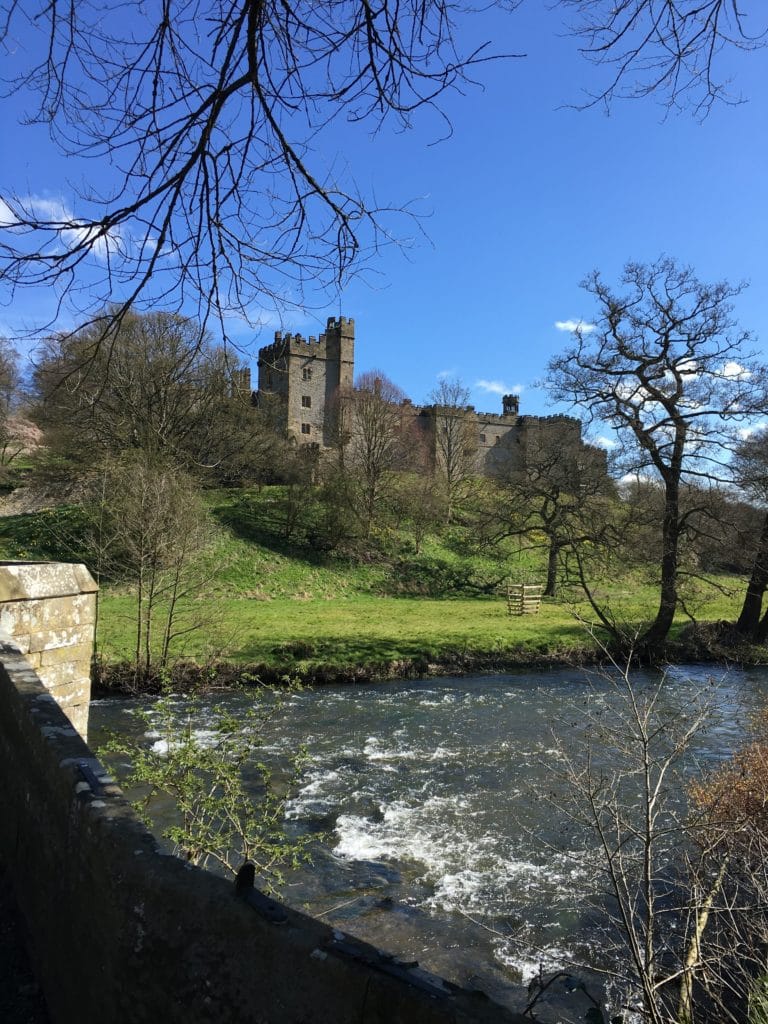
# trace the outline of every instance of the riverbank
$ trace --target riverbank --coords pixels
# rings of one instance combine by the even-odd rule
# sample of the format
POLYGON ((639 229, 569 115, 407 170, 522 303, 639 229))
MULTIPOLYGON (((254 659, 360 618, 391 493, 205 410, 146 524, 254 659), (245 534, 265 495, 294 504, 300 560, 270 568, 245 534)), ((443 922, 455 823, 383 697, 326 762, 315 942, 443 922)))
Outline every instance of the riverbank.
MULTIPOLYGON (((132 696, 157 693, 169 685, 177 692, 198 692, 244 685, 283 685, 293 682, 303 685, 355 685, 369 683, 510 672, 525 669, 536 671, 574 667, 600 667, 610 662, 610 655, 595 642, 585 640, 581 644, 523 645, 502 650, 446 650, 436 657, 430 652, 414 656, 355 663, 313 662, 300 657, 302 650, 298 646, 293 649, 293 655, 275 663, 245 663, 224 659, 202 663, 180 658, 165 672, 155 674, 137 685, 132 664, 126 661, 116 662, 98 661, 94 674, 93 697, 103 697, 111 695, 132 696)), ((708 664, 721 670, 731 666, 759 666, 768 664, 768 649, 743 642, 727 622, 703 623, 683 628, 652 663, 658 665, 677 663, 708 664)))
MULTIPOLYGON (((175 688, 218 686, 251 678, 272 683, 296 678, 307 684, 344 683, 596 664, 606 659, 584 625, 595 617, 579 587, 562 585, 557 598, 544 598, 538 615, 509 615, 506 597, 507 581, 544 583, 543 548, 522 549, 514 542, 478 547, 472 528, 454 525, 423 538, 417 549, 407 530, 386 532, 372 541, 329 552, 315 551, 305 538, 286 539, 275 526, 274 512, 286 496, 280 487, 253 491, 210 491, 203 494, 210 513, 211 539, 177 599, 162 589, 139 609, 135 585, 128 579, 101 582, 97 643, 98 692, 134 692, 130 662, 145 659, 147 646, 156 660, 167 635, 175 688)), ((0 523, 0 541, 7 557, 90 558, 90 549, 63 543, 78 536, 78 508, 63 507, 5 517, 0 523)), ((629 633, 639 631, 656 613, 659 597, 652 572, 617 569, 596 584, 595 597, 629 633)), ((674 624, 666 660, 761 664, 768 656, 718 634, 717 625, 688 637, 690 619, 680 616, 674 624)), ((680 591, 686 610, 704 624, 734 621, 739 615, 746 582, 739 577, 715 572, 709 579, 686 580, 680 591)))

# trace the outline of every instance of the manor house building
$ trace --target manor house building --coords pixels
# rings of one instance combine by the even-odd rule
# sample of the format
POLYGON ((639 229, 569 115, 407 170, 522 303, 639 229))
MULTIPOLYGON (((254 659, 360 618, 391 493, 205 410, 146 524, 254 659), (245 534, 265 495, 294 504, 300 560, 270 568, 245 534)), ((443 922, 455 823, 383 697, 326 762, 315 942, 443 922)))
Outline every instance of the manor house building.
MULTIPOLYGON (((304 338, 299 334, 276 332, 273 343, 260 349, 258 357, 258 391, 254 393, 254 401, 270 408, 276 429, 300 445, 313 445, 322 452, 331 448, 336 441, 337 412, 341 401, 353 392, 355 324, 354 319, 341 316, 328 318, 325 333, 304 338)), ((587 461, 605 471, 605 452, 583 442, 581 422, 577 418, 561 415, 541 417, 519 414, 519 396, 509 394, 502 397, 501 413, 478 412, 471 406, 460 409, 433 406, 416 406, 406 399, 400 405, 402 427, 414 429, 436 460, 435 430, 440 416, 461 416, 474 437, 476 472, 491 476, 502 476, 529 466, 543 450, 572 453, 581 465, 587 461)))

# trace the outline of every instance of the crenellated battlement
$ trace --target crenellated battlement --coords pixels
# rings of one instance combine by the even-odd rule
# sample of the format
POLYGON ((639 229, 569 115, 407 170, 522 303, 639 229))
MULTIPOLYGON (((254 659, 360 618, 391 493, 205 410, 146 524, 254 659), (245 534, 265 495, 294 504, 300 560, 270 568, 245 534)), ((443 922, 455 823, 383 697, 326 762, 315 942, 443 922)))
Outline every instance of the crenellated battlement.
POLYGON ((341 316, 337 318, 331 316, 327 320, 326 330, 328 331, 344 329, 345 333, 354 332, 355 321, 354 318, 341 316))
POLYGON ((318 357, 326 355, 329 342, 335 343, 342 338, 349 340, 354 340, 354 318, 339 316, 338 318, 328 317, 326 331, 317 336, 304 337, 300 332, 284 332, 277 329, 274 334, 274 340, 270 345, 262 347, 259 351, 259 361, 274 361, 290 353, 306 354, 318 357))
MULTIPOLYGON (((337 441, 336 421, 333 410, 338 407, 338 396, 353 392, 355 324, 353 317, 329 316, 323 333, 306 337, 299 332, 275 331, 273 342, 259 350, 259 392, 269 396, 276 411, 275 424, 285 435, 301 445, 314 445, 322 451, 330 449, 337 441)), ((541 447, 551 443, 570 452, 587 448, 581 438, 582 423, 574 417, 560 414, 546 416, 520 415, 518 395, 511 392, 500 396, 500 412, 478 412, 473 405, 455 407, 433 404, 415 405, 407 398, 399 403, 401 429, 414 432, 414 441, 428 452, 435 467, 440 463, 440 431, 445 429, 445 420, 461 420, 474 441, 473 464, 477 473, 496 477, 522 469, 541 447)))
POLYGON ((267 363, 275 363, 292 354, 303 355, 322 358, 326 355, 327 345, 327 339, 325 333, 318 337, 312 336, 305 338, 299 333, 294 334, 275 331, 275 341, 267 346, 262 347, 259 351, 258 364, 267 363))
MULTIPOLYGON (((267 348, 279 346, 285 347, 288 346, 306 346, 324 344, 326 340, 326 334, 320 334, 319 339, 315 336, 303 337, 301 333, 295 333, 288 332, 284 334, 280 331, 276 331, 273 344, 267 348)), ((264 352, 263 348, 260 352, 264 352)))
POLYGON ((519 423, 522 418, 517 414, 513 414, 477 412, 472 413, 479 421, 491 423, 499 423, 503 425, 513 425, 519 423))
POLYGON ((539 426, 543 424, 554 424, 558 423, 566 425, 576 425, 581 429, 581 421, 576 417, 563 414, 554 414, 545 416, 522 415, 518 417, 518 422, 522 427, 531 426, 539 426))

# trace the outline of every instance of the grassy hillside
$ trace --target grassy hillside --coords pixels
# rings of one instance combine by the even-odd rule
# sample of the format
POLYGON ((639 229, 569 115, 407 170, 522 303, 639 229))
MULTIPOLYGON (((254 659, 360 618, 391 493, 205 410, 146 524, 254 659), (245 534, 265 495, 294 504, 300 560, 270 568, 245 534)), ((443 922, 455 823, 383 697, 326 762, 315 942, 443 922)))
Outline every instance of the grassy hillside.
MULTIPOLYGON (((481 550, 458 528, 425 538, 418 552, 407 532, 390 531, 365 549, 320 553, 282 536, 280 506, 283 493, 279 487, 250 492, 207 492, 212 527, 210 545, 197 561, 202 583, 196 596, 183 604, 182 615, 190 630, 175 646, 176 655, 200 659, 218 658, 303 670, 322 664, 350 665, 412 660, 430 662, 515 653, 516 660, 537 660, 546 652, 563 655, 590 642, 575 615, 590 616, 577 591, 563 593, 562 599, 545 601, 538 616, 509 617, 504 594, 505 579, 535 583, 543 579, 543 551, 522 550, 513 542, 495 549, 481 550)), ((81 514, 77 508, 64 507, 0 519, 0 553, 7 558, 49 558, 85 560, 95 572, 81 529, 81 514)), ((130 584, 105 581, 101 588, 98 650, 109 661, 130 658, 136 605, 130 584)), ((655 591, 638 577, 607 581, 603 589, 622 619, 639 622, 654 612, 655 591)), ((741 587, 739 580, 718 580, 730 593, 699 586, 699 593, 686 595, 698 619, 727 619, 736 616, 741 587)))

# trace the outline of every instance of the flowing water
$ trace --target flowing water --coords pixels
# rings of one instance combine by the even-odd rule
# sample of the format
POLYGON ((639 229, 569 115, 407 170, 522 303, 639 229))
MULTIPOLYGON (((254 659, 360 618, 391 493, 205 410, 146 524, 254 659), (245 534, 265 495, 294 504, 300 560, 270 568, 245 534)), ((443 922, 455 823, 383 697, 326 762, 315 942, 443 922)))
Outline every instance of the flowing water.
MULTIPOLYGON (((440 679, 350 687, 323 687, 290 694, 271 723, 266 756, 278 765, 303 744, 310 756, 300 789, 290 806, 290 828, 319 835, 311 866, 291 875, 283 896, 292 905, 462 984, 476 985, 501 1001, 519 1004, 520 985, 543 963, 549 968, 589 958, 595 930, 594 907, 585 897, 595 876, 546 796, 557 788, 563 753, 554 735, 562 736, 567 749, 577 747, 591 721, 616 715, 620 698, 607 680, 578 670, 440 679)), ((664 715, 676 719, 690 713, 699 693, 716 693, 720 717, 690 752, 690 772, 726 757, 742 738, 749 713, 768 693, 768 670, 732 670, 713 687, 710 669, 683 666, 672 669, 660 699, 664 715)), ((113 699, 94 702, 91 714, 90 743, 97 748, 107 730, 145 734, 132 702, 113 699)), ((246 692, 204 698, 195 726, 204 740, 215 703, 244 708, 254 698, 246 692)), ((655 685, 652 672, 636 676, 638 687, 655 685)), ((150 732, 143 737, 148 745, 158 741, 150 732)), ((611 751, 597 752, 609 765, 611 751)))

